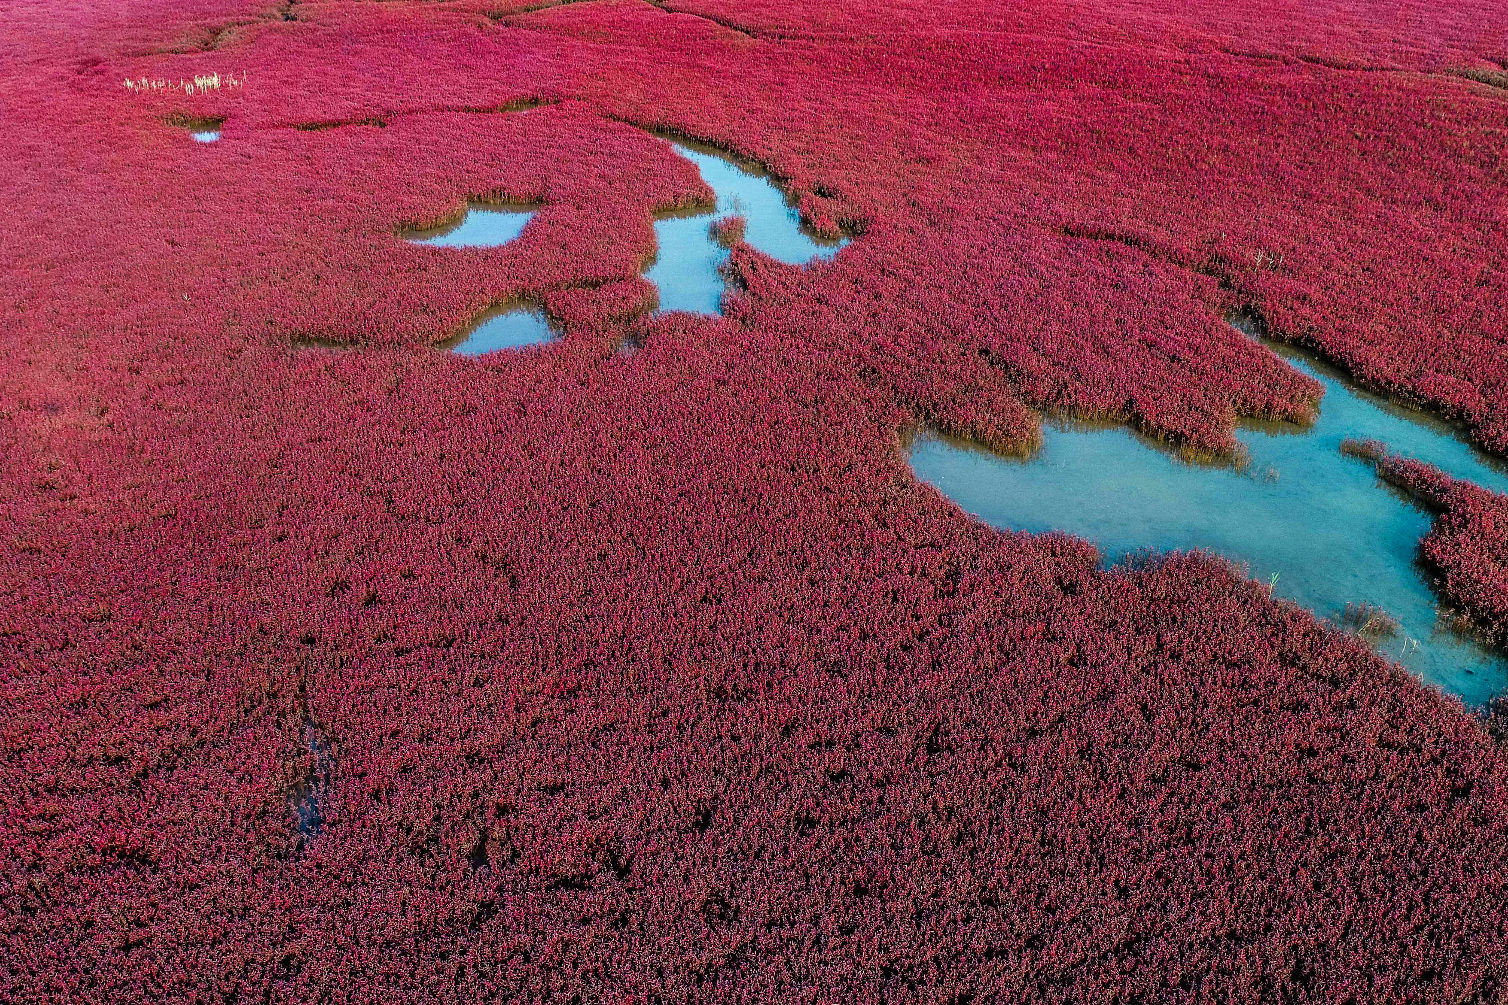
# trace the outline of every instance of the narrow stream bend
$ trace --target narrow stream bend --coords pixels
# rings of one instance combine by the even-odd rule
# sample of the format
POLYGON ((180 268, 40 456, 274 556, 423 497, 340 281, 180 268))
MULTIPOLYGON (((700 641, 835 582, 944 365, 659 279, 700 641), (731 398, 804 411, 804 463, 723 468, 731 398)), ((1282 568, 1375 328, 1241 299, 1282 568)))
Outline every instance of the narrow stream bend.
POLYGON ((799 212, 768 174, 752 164, 741 163, 709 145, 668 140, 679 155, 692 162, 715 195, 714 208, 660 213, 654 223, 657 245, 656 257, 644 276, 658 287, 661 311, 684 311, 713 315, 721 313, 721 300, 726 284, 722 269, 731 252, 717 239, 713 227, 735 216, 744 220, 742 240, 754 249, 786 264, 803 265, 830 258, 848 243, 848 238, 824 239, 802 225, 799 212))

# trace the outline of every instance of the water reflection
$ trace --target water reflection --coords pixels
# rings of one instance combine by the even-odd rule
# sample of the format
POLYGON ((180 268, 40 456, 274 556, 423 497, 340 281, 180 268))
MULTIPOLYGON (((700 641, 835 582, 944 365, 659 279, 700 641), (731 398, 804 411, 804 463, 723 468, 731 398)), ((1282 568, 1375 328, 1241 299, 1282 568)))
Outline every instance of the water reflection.
POLYGON ((190 132, 192 139, 201 143, 213 143, 220 139, 221 134, 219 128, 211 129, 194 130, 190 132))
POLYGON ((1324 617, 1341 620, 1347 604, 1375 604, 1400 622, 1397 634, 1377 640, 1378 650, 1414 673, 1476 705, 1508 685, 1508 663, 1502 655, 1445 627, 1424 571, 1416 563, 1418 543, 1429 528, 1431 516, 1379 481, 1370 467, 1339 453, 1346 438, 1382 440, 1391 451, 1419 459, 1496 492, 1508 492, 1508 477, 1501 466, 1461 440, 1453 427, 1351 387, 1338 373, 1284 346, 1269 343, 1293 365, 1323 383, 1325 390, 1318 419, 1312 429, 1248 427, 1237 433, 1251 458, 1243 470, 1186 464, 1122 427, 1065 422, 1048 423, 1039 455, 1022 462, 928 435, 916 437, 909 453, 914 470, 969 512, 996 526, 1035 532, 1063 530, 1095 542, 1112 562, 1136 550, 1207 549, 1248 565, 1253 578, 1273 584, 1275 594, 1297 602, 1324 617))

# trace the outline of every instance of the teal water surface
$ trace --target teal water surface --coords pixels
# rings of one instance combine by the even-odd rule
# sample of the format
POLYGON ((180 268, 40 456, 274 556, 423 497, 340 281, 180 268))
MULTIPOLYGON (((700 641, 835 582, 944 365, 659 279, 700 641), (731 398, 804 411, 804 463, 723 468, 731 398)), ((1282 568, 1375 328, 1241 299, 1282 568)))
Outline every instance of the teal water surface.
POLYGON ((516 349, 549 341, 557 335, 543 310, 524 304, 510 304, 489 311, 481 316, 468 330, 440 346, 460 355, 475 356, 507 349, 516 349))
POLYGON ((518 238, 534 213, 533 209, 473 201, 468 203, 467 210, 460 220, 437 228, 408 232, 403 236, 411 242, 436 247, 460 248, 469 247, 494 247, 504 245, 518 238))
POLYGON ((1187 464, 1123 427, 1067 422, 1048 422, 1041 451, 1028 460, 1011 459, 923 433, 912 441, 909 458, 915 472, 969 512, 998 527, 1035 532, 1062 530, 1095 542, 1108 562, 1140 550, 1206 549, 1248 566, 1250 577, 1272 585, 1276 596, 1297 602, 1322 617, 1339 621, 1348 604, 1375 604, 1400 622, 1397 634, 1376 640, 1379 652, 1425 680, 1476 705, 1508 686, 1508 663, 1501 654, 1446 626, 1426 572, 1417 563, 1418 547, 1432 517, 1380 480, 1369 466, 1339 452, 1346 438, 1381 440, 1393 452, 1413 457, 1496 492, 1508 492, 1505 469, 1464 442, 1453 427, 1351 386, 1341 375, 1285 346, 1269 343, 1292 364, 1325 385, 1319 415, 1311 428, 1268 424, 1243 428, 1237 436, 1249 452, 1250 463, 1242 469, 1187 464))
POLYGON ((802 265, 832 256, 848 242, 845 238, 823 240, 802 227, 799 212, 765 172, 750 164, 741 164, 713 148, 672 141, 676 152, 693 163, 715 195, 715 208, 663 215, 654 221, 657 246, 656 259, 644 275, 659 288, 659 310, 720 314, 725 281, 720 270, 730 253, 712 237, 711 226, 718 220, 741 215, 745 220, 744 241, 758 251, 787 264, 802 265))
MULTIPOLYGON (((705 145, 668 141, 678 154, 693 163, 716 197, 712 207, 659 214, 655 220, 656 255, 644 276, 658 287, 659 310, 719 315, 726 282, 721 270, 731 251, 713 237, 714 224, 737 215, 745 220, 742 240, 754 249, 787 264, 802 265, 834 255, 847 243, 847 238, 825 239, 803 227, 798 209, 763 170, 705 145)), ((502 246, 518 238, 535 212, 530 208, 472 201, 461 220, 440 227, 402 234, 413 243, 449 248, 502 246)), ((470 353, 472 346, 493 345, 486 337, 479 341, 461 340, 454 351, 470 353)), ((508 321, 511 330, 521 330, 523 320, 508 321)), ((509 347, 500 344, 477 352, 509 347)))

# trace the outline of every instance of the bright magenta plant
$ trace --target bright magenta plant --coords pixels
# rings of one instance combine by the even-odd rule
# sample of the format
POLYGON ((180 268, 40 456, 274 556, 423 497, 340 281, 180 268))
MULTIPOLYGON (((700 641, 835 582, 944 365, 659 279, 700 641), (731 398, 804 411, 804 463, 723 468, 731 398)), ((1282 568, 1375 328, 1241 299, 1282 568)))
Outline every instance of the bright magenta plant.
POLYGON ((1446 474, 1431 465, 1374 448, 1368 458, 1382 478, 1402 489, 1438 514, 1430 530, 1421 543, 1421 558, 1438 574, 1441 596, 1469 618, 1471 629, 1483 632, 1501 645, 1508 640, 1508 498, 1446 474))

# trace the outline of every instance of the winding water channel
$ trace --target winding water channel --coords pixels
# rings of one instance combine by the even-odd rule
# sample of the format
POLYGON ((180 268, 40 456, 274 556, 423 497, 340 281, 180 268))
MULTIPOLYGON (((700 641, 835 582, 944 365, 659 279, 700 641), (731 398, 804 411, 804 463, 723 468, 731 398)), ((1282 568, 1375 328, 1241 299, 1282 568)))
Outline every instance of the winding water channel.
POLYGON ((656 259, 644 275, 658 287, 661 311, 684 311, 712 315, 721 313, 721 300, 726 284, 721 269, 729 257, 729 249, 715 239, 712 228, 717 221, 736 216, 745 220, 743 240, 754 249, 786 264, 801 265, 830 258, 847 243, 847 238, 823 239, 802 226, 799 212, 767 174, 754 165, 740 162, 709 146, 670 141, 678 154, 693 163, 715 195, 714 208, 660 214, 654 222, 657 245, 656 259))
MULTIPOLYGON (((1352 385, 1339 372, 1283 344, 1266 341, 1292 365, 1321 381, 1325 390, 1317 421, 1307 429, 1284 424, 1252 424, 1237 432, 1251 459, 1242 469, 1188 464, 1122 426, 1059 421, 1045 424, 1043 448, 1028 460, 1013 459, 931 435, 918 435, 909 446, 914 472, 972 514, 997 527, 1036 532, 1062 530, 1095 542, 1108 563, 1140 550, 1206 549, 1248 566, 1252 578, 1272 584, 1275 595, 1297 602, 1322 617, 1340 621, 1348 604, 1374 604, 1399 621, 1398 632, 1375 642, 1381 654, 1470 704, 1481 704, 1508 685, 1508 659, 1448 626, 1416 554, 1432 517, 1377 477, 1369 465, 1341 454, 1339 445, 1348 438, 1381 440, 1393 452, 1421 460, 1496 492, 1508 492, 1508 472, 1462 440, 1455 429, 1420 412, 1407 410, 1352 385)), ((1249 325, 1237 325, 1250 336, 1258 335, 1249 325)))
MULTIPOLYGON (((693 163, 714 194, 714 206, 658 213, 655 218, 656 255, 644 276, 658 287, 659 311, 682 311, 711 315, 720 314, 726 279, 722 270, 730 255, 729 242, 719 242, 714 229, 734 216, 743 219, 742 242, 779 261, 799 265, 830 257, 847 243, 847 238, 823 239, 802 226, 798 210, 764 170, 708 146, 667 140, 679 155, 693 163)), ((435 228, 405 231, 402 236, 412 243, 442 248, 498 248, 519 238, 534 214, 534 208, 472 200, 460 219, 435 228)), ((479 355, 546 342, 559 334, 543 311, 526 303, 512 303, 488 310, 467 330, 440 346, 462 355, 479 355)))

